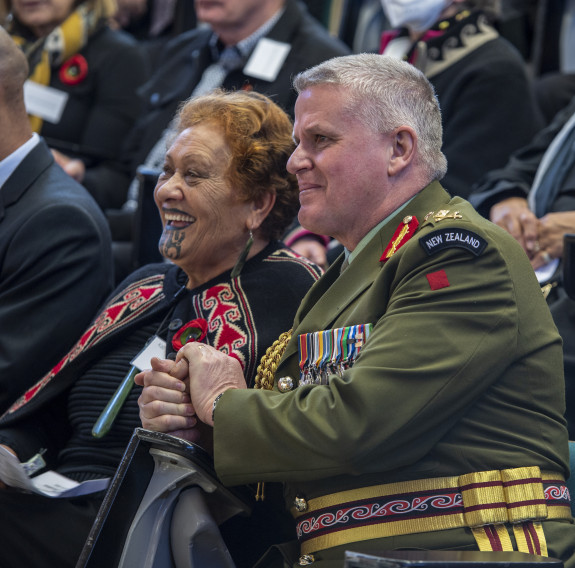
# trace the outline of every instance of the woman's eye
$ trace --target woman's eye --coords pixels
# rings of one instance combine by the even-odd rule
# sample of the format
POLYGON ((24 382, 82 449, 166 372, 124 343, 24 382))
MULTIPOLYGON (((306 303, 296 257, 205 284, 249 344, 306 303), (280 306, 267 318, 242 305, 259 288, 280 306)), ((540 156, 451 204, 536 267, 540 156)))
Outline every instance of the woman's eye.
POLYGON ((193 171, 187 171, 185 174, 185 179, 187 183, 193 183, 197 181, 200 176, 195 172, 193 171))

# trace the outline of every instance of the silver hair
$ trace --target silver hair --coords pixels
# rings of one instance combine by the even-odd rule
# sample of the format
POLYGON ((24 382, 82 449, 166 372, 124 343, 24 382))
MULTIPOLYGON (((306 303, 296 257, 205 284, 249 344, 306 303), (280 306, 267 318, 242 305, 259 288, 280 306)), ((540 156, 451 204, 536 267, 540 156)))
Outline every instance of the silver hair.
POLYGON ((347 98, 349 104, 346 111, 351 113, 368 128, 378 133, 388 133, 400 126, 410 126, 416 132, 418 139, 418 162, 427 175, 428 181, 442 179, 447 170, 447 161, 441 150, 442 142, 442 125, 440 109, 433 86, 422 73, 409 63, 387 56, 367 53, 333 58, 298 74, 294 80, 294 86, 298 94, 310 87, 326 84, 343 87, 348 91, 347 98))

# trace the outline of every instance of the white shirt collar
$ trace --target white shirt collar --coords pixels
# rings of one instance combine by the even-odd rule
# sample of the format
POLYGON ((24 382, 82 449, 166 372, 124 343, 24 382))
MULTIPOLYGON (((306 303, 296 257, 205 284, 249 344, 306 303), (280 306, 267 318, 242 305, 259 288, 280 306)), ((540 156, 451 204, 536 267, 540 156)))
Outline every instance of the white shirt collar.
MULTIPOLYGON (((239 52, 242 57, 247 58, 250 54, 259 40, 270 32, 281 17, 285 11, 285 7, 279 10, 267 21, 250 35, 237 43, 235 47, 239 52)), ((217 61, 218 57, 218 51, 217 46, 218 40, 218 36, 214 33, 210 39, 209 43, 213 59, 217 61)))
POLYGON ((0 190, 16 169, 25 158, 39 142, 40 138, 38 134, 34 132, 31 138, 12 153, 1 161, 0 162, 0 190))
POLYGON ((246 57, 249 55, 259 40, 268 34, 283 14, 286 8, 282 8, 277 12, 265 23, 248 37, 238 42, 237 47, 242 55, 246 57))

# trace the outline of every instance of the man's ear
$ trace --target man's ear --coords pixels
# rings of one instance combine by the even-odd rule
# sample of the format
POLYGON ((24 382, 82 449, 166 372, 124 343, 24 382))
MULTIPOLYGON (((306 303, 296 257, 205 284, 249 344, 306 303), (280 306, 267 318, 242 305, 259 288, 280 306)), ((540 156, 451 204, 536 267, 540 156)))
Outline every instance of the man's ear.
POLYGON ((408 126, 401 126, 394 130, 391 135, 392 151, 391 157, 388 166, 388 175, 393 176, 398 174, 402 171, 414 160, 417 143, 417 137, 414 130, 408 126))

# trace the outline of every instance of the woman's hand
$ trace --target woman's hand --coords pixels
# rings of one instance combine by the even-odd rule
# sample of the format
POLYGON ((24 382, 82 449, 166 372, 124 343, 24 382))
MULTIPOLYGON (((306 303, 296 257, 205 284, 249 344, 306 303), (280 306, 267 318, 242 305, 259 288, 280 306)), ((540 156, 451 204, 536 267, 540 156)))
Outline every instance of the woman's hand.
MULTIPOLYGON (((151 363, 152 369, 141 372, 134 379, 135 383, 143 387, 138 403, 140 410, 140 417, 143 427, 149 430, 167 433, 187 440, 191 442, 198 442, 200 435, 195 427, 197 423, 195 412, 184 382, 173 375, 176 365, 175 361, 152 358, 151 363)), ((185 361, 179 364, 180 375, 184 372, 185 361)))

